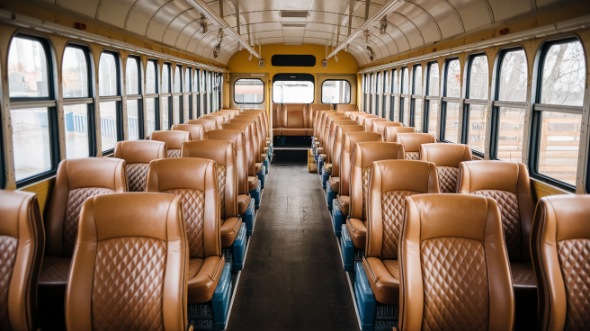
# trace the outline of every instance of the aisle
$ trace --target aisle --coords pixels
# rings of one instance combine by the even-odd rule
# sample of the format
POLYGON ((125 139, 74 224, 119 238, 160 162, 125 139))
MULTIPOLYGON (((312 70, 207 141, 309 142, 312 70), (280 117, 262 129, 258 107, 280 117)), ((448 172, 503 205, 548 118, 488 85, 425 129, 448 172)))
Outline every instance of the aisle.
POLYGON ((275 157, 265 186, 262 206, 258 212, 255 230, 250 242, 245 269, 242 271, 227 330, 355 330, 359 329, 346 276, 342 266, 336 240, 331 228, 329 216, 318 176, 307 172, 305 155, 300 151, 280 151, 275 157))

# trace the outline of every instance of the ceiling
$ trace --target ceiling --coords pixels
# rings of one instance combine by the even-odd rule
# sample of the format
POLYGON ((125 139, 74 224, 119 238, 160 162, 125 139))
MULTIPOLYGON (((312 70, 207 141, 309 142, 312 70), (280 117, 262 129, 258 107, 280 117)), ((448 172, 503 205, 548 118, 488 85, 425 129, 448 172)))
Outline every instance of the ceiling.
POLYGON ((215 62, 226 65, 233 54, 243 47, 230 33, 229 28, 242 37, 242 41, 257 51, 258 45, 275 44, 318 44, 328 47, 328 52, 339 45, 354 56, 361 66, 429 44, 457 36, 540 9, 563 0, 365 0, 180 0, 42 0, 53 5, 64 8, 150 39, 213 60, 214 47, 219 43, 219 26, 210 19, 206 19, 207 32, 203 33, 201 12, 192 5, 199 1, 207 10, 223 19, 226 27, 215 62), (349 35, 358 31, 358 37, 342 45, 349 35), (384 16, 387 23, 384 31, 380 31, 381 21, 384 16), (364 30, 359 31, 368 20, 368 39, 364 30), (374 51, 374 58, 371 62, 367 45, 374 51), (385 5, 393 10, 380 14, 385 5))

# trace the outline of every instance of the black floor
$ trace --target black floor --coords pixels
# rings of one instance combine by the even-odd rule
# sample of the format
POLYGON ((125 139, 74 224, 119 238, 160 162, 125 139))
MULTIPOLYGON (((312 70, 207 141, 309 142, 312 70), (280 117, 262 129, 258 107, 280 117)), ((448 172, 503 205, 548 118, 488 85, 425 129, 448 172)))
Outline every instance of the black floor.
POLYGON ((332 229, 323 191, 317 174, 307 172, 306 151, 289 151, 276 151, 266 182, 261 206, 258 212, 254 233, 250 241, 246 263, 239 282, 227 330, 359 330, 347 279, 341 263, 339 251, 332 229))

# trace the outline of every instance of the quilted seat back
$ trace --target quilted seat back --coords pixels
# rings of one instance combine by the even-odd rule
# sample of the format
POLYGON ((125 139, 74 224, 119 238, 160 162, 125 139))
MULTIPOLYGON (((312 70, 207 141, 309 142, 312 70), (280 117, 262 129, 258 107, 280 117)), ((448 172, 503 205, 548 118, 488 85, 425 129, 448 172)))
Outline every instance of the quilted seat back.
POLYGON ((155 159, 165 158, 167 157, 166 142, 146 140, 131 140, 129 141, 121 141, 116 144, 114 152, 114 157, 122 159, 126 161, 125 171, 126 171, 128 187, 128 191, 133 192, 141 192, 145 191, 145 186, 149 162, 155 159))

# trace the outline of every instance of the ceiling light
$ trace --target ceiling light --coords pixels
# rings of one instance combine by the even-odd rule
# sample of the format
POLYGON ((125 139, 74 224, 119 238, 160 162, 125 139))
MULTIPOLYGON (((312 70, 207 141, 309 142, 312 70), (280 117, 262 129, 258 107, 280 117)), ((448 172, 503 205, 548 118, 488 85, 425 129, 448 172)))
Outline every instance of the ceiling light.
POLYGON ((284 18, 307 18, 309 14, 309 11, 305 10, 281 10, 280 13, 281 17, 284 18))

